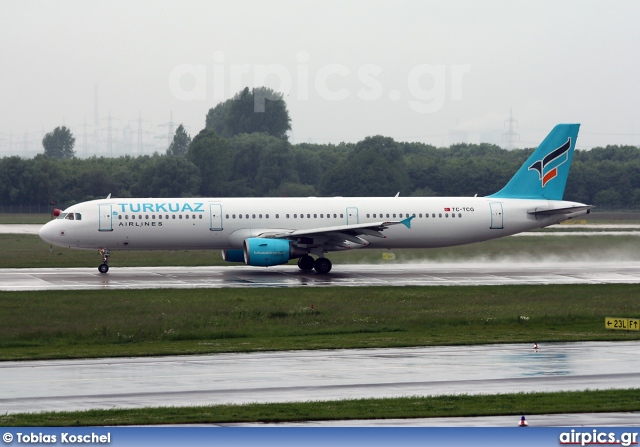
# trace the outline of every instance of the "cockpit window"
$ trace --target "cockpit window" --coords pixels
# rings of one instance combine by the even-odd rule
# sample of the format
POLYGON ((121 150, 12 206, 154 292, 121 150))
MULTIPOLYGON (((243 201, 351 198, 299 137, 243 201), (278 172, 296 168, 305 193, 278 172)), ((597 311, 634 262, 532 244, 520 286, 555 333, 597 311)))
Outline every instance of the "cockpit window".
POLYGON ((75 220, 80 220, 82 219, 82 215, 79 213, 75 213, 75 220))
POLYGON ((67 215, 67 213, 62 213, 56 218, 59 219, 65 219, 67 215))
POLYGON ((57 218, 57 219, 76 220, 80 220, 83 218, 82 217, 81 213, 61 213, 57 218))
POLYGON ((67 220, 74 220, 74 213, 68 213, 66 217, 67 220))

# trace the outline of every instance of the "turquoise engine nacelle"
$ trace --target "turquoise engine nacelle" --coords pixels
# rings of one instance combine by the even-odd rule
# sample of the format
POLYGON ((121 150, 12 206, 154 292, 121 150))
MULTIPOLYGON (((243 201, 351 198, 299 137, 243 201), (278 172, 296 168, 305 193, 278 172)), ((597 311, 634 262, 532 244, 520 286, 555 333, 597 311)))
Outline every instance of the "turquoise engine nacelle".
POLYGON ((291 259, 299 257, 307 254, 307 250, 300 249, 296 247, 288 240, 264 238, 247 238, 244 242, 244 261, 247 265, 256 266, 272 266, 286 264, 291 259))

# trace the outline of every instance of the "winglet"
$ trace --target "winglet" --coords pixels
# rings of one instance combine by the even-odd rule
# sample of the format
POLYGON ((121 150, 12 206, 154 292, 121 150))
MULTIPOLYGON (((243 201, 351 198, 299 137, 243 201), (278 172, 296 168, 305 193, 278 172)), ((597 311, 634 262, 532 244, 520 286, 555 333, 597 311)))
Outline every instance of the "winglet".
POLYGON ((415 216, 413 215, 409 217, 402 220, 400 223, 404 224, 406 227, 410 229, 411 227, 411 221, 415 216))

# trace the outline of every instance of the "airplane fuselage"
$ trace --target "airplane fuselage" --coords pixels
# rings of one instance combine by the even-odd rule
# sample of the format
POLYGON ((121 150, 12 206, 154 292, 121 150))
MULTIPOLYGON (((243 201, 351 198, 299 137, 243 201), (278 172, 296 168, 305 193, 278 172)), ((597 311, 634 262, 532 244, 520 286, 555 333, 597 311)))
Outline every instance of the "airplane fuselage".
POLYGON ((181 249, 242 249, 244 240, 249 237, 258 237, 267 230, 298 230, 385 221, 398 221, 414 215, 409 227, 397 224, 384 230, 384 238, 360 235, 365 244, 347 244, 351 248, 427 248, 459 245, 493 239, 547 226, 566 219, 567 215, 535 216, 531 211, 580 206, 575 202, 520 199, 493 199, 482 197, 461 198, 415 197, 397 197, 313 198, 193 198, 171 199, 105 199, 86 202, 70 207, 57 219, 46 224, 40 233, 43 239, 60 246, 84 249, 110 248, 125 250, 181 249), (73 212, 73 220, 67 217, 73 212))

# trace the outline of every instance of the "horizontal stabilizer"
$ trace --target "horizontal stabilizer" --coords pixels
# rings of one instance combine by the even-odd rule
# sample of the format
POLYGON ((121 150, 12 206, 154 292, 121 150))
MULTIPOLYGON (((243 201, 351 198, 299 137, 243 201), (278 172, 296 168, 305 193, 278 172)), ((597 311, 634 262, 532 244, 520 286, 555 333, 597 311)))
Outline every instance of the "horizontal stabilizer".
POLYGON ((595 206, 591 205, 585 205, 583 206, 579 206, 562 208, 550 209, 546 209, 542 210, 536 209, 528 211, 528 214, 532 214, 538 216, 564 215, 572 214, 583 211, 588 211, 582 214, 586 214, 595 206))

